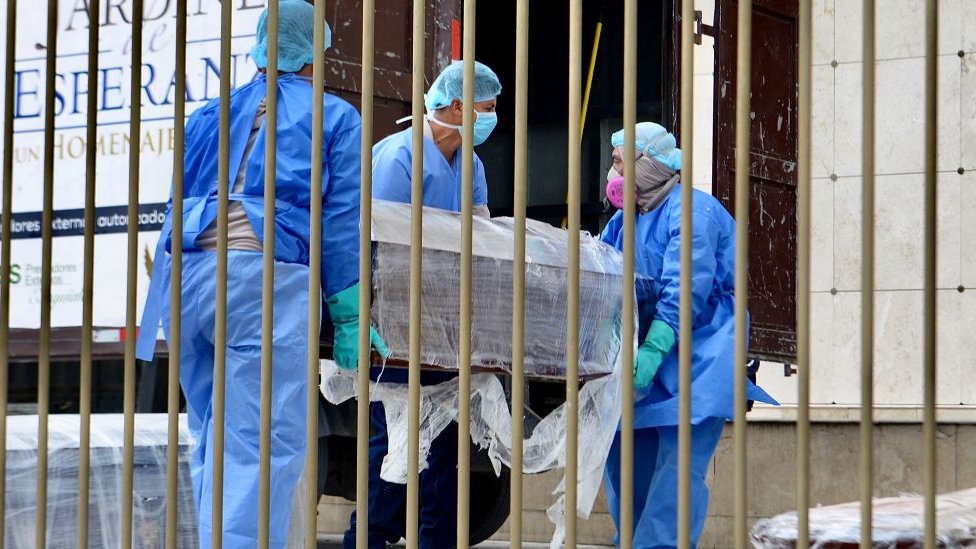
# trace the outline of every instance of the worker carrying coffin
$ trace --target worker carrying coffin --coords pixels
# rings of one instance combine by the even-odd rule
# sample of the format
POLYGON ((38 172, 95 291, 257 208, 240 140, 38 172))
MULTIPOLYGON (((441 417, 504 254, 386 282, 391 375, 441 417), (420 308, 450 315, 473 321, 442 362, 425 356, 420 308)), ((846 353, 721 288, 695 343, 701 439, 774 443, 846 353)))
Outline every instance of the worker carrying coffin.
MULTIPOLYGON (((273 343, 273 392, 270 547, 285 547, 292 498, 305 464, 306 386, 310 201, 322 201, 322 287, 335 328, 335 359, 346 368, 355 368, 358 339, 358 285, 361 117, 349 103, 326 93, 323 117, 322 197, 310 195, 313 113, 312 71, 314 31, 314 7, 303 0, 281 0, 279 7, 279 36, 277 94, 277 143, 276 156, 273 343)), ((228 481, 223 495, 223 546, 249 549, 258 546, 259 423, 260 409, 262 266, 266 125, 265 108, 266 78, 263 74, 230 93, 230 173, 237 176, 231 181, 228 231, 227 322, 224 476, 228 481)), ((183 198, 185 223, 182 241, 174 241, 169 211, 160 238, 139 340, 138 358, 151 361, 160 319, 169 342, 170 253, 174 245, 183 247, 180 380, 187 403, 189 427, 198 444, 191 455, 191 473, 199 522, 200 548, 210 547, 212 530, 213 400, 216 246, 219 150, 219 99, 194 112, 187 123, 183 198)), ((251 55, 262 72, 268 65, 267 11, 261 14, 251 55)), ((373 331, 374 346, 385 354, 385 346, 373 331)))
MULTIPOLYGON (((634 169, 636 184, 635 267, 638 274, 654 281, 651 291, 638 291, 639 347, 634 366, 634 385, 640 399, 635 402, 634 461, 653 465, 634 469, 634 547, 677 547, 678 427, 678 385, 679 369, 676 342, 679 326, 680 263, 682 199, 680 187, 681 150, 676 147, 675 137, 658 124, 647 122, 636 124, 636 164, 624 166, 624 130, 612 134, 613 166, 607 176, 607 199, 620 209, 623 203, 623 174, 634 169)), ((734 367, 735 349, 734 285, 735 220, 713 196, 693 189, 691 249, 692 253, 692 373, 691 540, 694 547, 702 531, 708 506, 708 490, 705 484, 706 471, 727 419, 734 417, 734 367)), ((620 433, 613 443, 605 469, 608 505, 619 533, 620 521, 620 433)), ((602 233, 602 239, 622 251, 623 245, 623 214, 617 211, 602 233)), ((747 398, 775 405, 777 401, 750 382, 747 398)))

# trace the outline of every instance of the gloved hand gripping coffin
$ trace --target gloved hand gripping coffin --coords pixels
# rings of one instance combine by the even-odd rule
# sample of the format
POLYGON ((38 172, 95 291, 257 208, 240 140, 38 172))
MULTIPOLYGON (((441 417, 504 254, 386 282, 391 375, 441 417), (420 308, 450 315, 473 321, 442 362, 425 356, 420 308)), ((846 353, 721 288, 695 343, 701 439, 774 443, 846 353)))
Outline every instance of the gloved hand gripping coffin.
MULTIPOLYGON (((566 370, 567 336, 567 293, 569 232, 529 219, 526 228, 525 309, 525 374, 531 378, 565 379, 566 370)), ((514 219, 473 217, 471 364, 475 371, 510 372, 512 355, 513 281, 515 234, 514 219)), ((423 231, 421 314, 421 361, 425 369, 458 369, 460 335, 461 214, 425 207, 422 215, 423 231)), ((373 286, 372 319, 391 352, 386 366, 404 367, 409 357, 411 205, 374 200, 373 204, 371 236, 373 243, 373 286)), ((621 275, 623 258, 615 249, 584 233, 580 239, 580 281, 579 371, 582 379, 611 374, 620 351, 619 325, 622 306, 621 275)))

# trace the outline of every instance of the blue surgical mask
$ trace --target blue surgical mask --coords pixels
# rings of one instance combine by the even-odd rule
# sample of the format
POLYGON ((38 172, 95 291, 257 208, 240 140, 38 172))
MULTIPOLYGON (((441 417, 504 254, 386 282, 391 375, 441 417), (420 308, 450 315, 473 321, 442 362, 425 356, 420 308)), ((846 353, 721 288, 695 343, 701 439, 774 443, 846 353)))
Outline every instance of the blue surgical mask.
POLYGON ((481 145, 486 141, 496 126, 498 121, 497 114, 493 112, 480 112, 476 111, 476 119, 474 129, 474 145, 481 145))
MULTIPOLYGON (((498 121, 496 113, 475 111, 476 121, 473 129, 474 137, 474 146, 482 145, 488 138, 496 126, 498 121)), ((438 119, 433 114, 428 113, 425 118, 433 123, 446 128, 456 129, 461 134, 463 126, 446 123, 438 119)), ((401 119, 406 120, 407 118, 401 119)))

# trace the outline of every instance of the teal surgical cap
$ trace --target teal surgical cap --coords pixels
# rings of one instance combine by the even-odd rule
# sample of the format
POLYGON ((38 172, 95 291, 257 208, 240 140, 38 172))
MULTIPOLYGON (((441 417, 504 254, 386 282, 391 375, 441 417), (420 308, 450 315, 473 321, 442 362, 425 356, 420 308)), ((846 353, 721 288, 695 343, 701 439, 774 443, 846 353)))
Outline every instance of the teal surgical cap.
MULTIPOLYGON (((433 83, 428 91, 425 101, 425 106, 428 111, 433 111, 450 105, 453 100, 463 100, 463 62, 456 61, 443 70, 433 83)), ((490 101, 500 94, 502 87, 496 74, 487 66, 479 62, 475 62, 474 102, 490 101)))
MULTIPOLYGON (((636 151, 657 161, 674 171, 680 171, 682 162, 682 152, 676 145, 676 138, 661 125, 651 122, 636 123, 636 151)), ((612 134, 611 144, 614 149, 623 146, 625 138, 624 130, 622 129, 612 134)))
MULTIPOLYGON (((305 65, 314 63, 314 33, 315 15, 313 5, 303 0, 279 0, 279 23, 278 70, 284 72, 299 72, 305 65)), ((251 51, 251 57, 259 68, 266 69, 268 62, 267 58, 268 42, 267 8, 260 16, 256 33, 256 42, 251 51)), ((330 48, 332 43, 331 29, 325 24, 325 48, 330 48)))

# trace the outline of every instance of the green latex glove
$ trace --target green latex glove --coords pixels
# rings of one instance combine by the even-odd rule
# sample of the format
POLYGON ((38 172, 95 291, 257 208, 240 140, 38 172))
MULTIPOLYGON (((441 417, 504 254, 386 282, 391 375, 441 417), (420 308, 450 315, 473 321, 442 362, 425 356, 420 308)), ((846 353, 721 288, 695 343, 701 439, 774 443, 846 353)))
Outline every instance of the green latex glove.
POLYGON ((652 323, 648 333, 638 350, 634 367, 634 389, 644 389, 651 384, 664 358, 671 350, 675 343, 675 334, 673 329, 665 322, 655 319, 652 323))
MULTIPOLYGON (((352 286, 329 297, 326 301, 329 312, 335 326, 335 331, 333 349, 333 357, 339 367, 348 370, 356 370, 358 363, 359 321, 359 283, 352 286)), ((370 341, 371 347, 384 357, 388 357, 390 353, 385 343, 375 328, 370 326, 370 341)))

